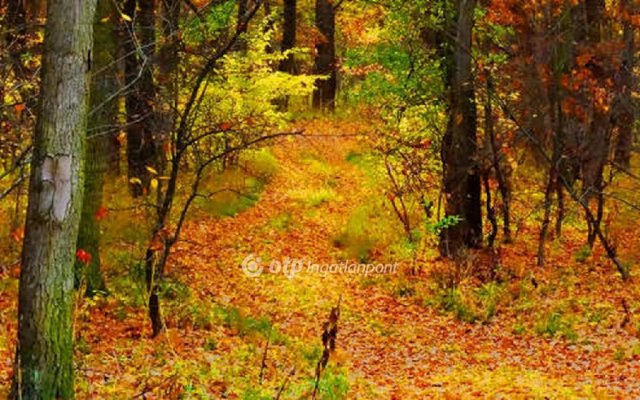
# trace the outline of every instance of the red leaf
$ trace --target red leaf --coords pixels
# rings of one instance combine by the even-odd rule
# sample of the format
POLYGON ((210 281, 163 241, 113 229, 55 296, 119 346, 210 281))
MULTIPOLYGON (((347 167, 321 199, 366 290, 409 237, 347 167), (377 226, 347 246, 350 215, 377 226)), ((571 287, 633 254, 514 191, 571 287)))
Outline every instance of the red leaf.
POLYGON ((91 254, 82 249, 78 249, 76 252, 76 257, 78 261, 87 265, 88 266, 91 262, 92 257, 91 254))
POLYGON ((22 242, 22 241, 24 238, 24 230, 23 228, 19 228, 11 232, 10 236, 17 242, 22 242))
POLYGON ((95 215, 95 218, 99 221, 103 219, 107 216, 108 212, 108 211, 104 206, 100 206, 95 215))

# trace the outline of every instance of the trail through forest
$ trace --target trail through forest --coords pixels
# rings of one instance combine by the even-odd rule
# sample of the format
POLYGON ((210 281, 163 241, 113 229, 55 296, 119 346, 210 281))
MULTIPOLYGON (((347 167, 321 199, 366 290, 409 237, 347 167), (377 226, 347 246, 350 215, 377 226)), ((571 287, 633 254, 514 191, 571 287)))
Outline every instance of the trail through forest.
MULTIPOLYGON (((608 355, 618 339, 602 335, 598 340, 602 346, 573 345, 563 340, 552 340, 514 334, 504 320, 489 325, 460 323, 411 297, 394 296, 383 283, 384 277, 343 274, 322 274, 303 271, 291 279, 282 274, 265 273, 257 277, 246 277, 239 265, 245 257, 252 254, 277 260, 302 259, 322 264, 341 262, 341 253, 332 242, 361 201, 371 196, 361 171, 347 160, 349 152, 357 150, 357 140, 350 136, 341 136, 339 129, 329 132, 309 132, 307 137, 281 142, 273 149, 281 169, 255 206, 234 218, 219 220, 199 220, 188 227, 185 241, 175 255, 174 273, 190 282, 194 290, 203 296, 234 305, 254 316, 266 316, 286 335, 320 343, 321 327, 330 310, 342 295, 337 352, 330 362, 347 368, 350 383, 356 383, 349 393, 369 398, 373 395, 401 399, 440 395, 486 394, 494 387, 503 395, 530 394, 532 389, 550 393, 587 393, 602 387, 609 396, 618 390, 640 394, 640 385, 636 379, 639 365, 636 361, 624 367, 608 355), (295 198, 298 192, 312 193, 323 190, 328 180, 332 178, 337 196, 313 208, 295 198), (286 216, 289 225, 284 229, 273 229, 272 222, 280 220, 286 216), (319 162, 330 167, 322 170, 312 167, 319 162)), ((285 362, 279 370, 267 357, 271 379, 286 374, 285 362)), ((409 274, 409 266, 399 266, 397 274, 409 274)))
MULTIPOLYGON (((572 265, 574 276, 553 268, 536 272, 540 288, 529 287, 525 275, 505 286, 513 304, 495 304, 497 314, 484 322, 465 323, 437 303, 431 274, 443 261, 435 257, 423 262, 415 275, 406 260, 391 274, 319 273, 302 268, 295 276, 269 272, 270 261, 302 260, 322 265, 350 262, 392 263, 387 254, 373 249, 368 260, 357 260, 347 254, 337 239, 365 203, 385 201, 363 167, 353 162, 353 156, 367 151, 367 125, 316 120, 303 123, 304 136, 280 139, 270 147, 279 167, 254 205, 232 217, 220 218, 196 211, 170 260, 166 278, 170 285, 164 291, 166 332, 152 340, 143 299, 135 304, 135 279, 120 266, 108 273, 112 295, 93 299, 76 297, 75 350, 78 398, 217 398, 270 399, 282 391, 281 399, 309 398, 313 389, 315 368, 321 354, 323 322, 341 298, 336 347, 320 380, 320 399, 381 398, 403 399, 488 397, 525 398, 623 398, 640 394, 638 342, 632 319, 623 330, 624 310, 610 307, 623 297, 634 298, 631 289, 624 289, 609 264, 597 262, 604 256, 597 249, 593 265, 572 264, 571 255, 580 245, 580 237, 563 239, 563 246, 552 253, 551 265, 572 265), (264 266, 260 276, 248 276, 242 266, 248 258, 264 266), (594 294, 592 282, 607 282, 606 289, 594 294)), ((9 388, 13 357, 17 284, 2 291, 0 319, 8 328, 3 338, 2 388, 9 388)), ((518 274, 517 266, 528 265, 534 257, 536 247, 503 247, 500 260, 518 274)), ((367 218, 367 229, 376 229, 376 220, 367 218)))

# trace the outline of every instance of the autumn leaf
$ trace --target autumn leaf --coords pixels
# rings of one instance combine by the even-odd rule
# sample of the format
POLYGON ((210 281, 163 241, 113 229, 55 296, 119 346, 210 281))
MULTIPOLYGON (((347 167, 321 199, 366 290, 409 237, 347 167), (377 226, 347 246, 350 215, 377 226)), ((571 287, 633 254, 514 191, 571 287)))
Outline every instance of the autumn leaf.
POLYGON ((107 208, 101 205, 97 211, 95 215, 95 218, 99 221, 103 219, 107 216, 108 212, 107 208))
POLYGON ((10 236, 11 236, 12 239, 19 243, 21 243, 24 238, 24 228, 20 227, 11 232, 10 236))
POLYGON ((76 252, 76 259, 80 262, 88 266, 91 262, 92 258, 91 254, 82 249, 78 249, 76 252))

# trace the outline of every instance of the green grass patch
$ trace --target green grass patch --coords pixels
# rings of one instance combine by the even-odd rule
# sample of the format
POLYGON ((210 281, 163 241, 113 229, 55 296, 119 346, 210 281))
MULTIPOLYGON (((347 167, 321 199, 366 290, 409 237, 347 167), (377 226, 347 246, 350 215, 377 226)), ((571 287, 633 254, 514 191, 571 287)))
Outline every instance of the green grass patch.
POLYGON ((271 228, 273 228, 279 231, 289 231, 294 224, 294 220, 292 215, 288 212, 284 212, 269 220, 268 225, 271 228))
POLYGON ((536 324, 534 329, 537 334, 549 337, 555 337, 557 336, 562 337, 574 343, 578 338, 578 336, 574 329, 572 320, 559 310, 555 310, 542 316, 536 324))
POLYGON ((328 188, 320 188, 318 189, 300 189, 290 192, 289 195, 290 197, 303 205, 312 208, 317 207, 323 204, 337 199, 337 194, 332 189, 328 188))
POLYGON ((477 288, 464 288, 459 287, 447 288, 442 288, 437 290, 433 300, 426 302, 439 308, 444 312, 453 314, 457 320, 469 323, 481 322, 488 323, 492 318, 498 314, 499 308, 506 299, 506 294, 505 287, 501 284, 493 282, 489 282, 477 288))

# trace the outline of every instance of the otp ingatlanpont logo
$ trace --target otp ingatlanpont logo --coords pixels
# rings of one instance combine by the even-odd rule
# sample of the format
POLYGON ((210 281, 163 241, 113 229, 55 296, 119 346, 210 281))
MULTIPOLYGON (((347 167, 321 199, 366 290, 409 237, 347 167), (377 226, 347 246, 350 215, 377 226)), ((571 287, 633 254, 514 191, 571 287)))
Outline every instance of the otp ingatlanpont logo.
POLYGON ((257 277, 261 275, 263 271, 262 259, 259 257, 255 257, 255 254, 250 254, 241 262, 242 269, 245 275, 253 278, 257 277))

